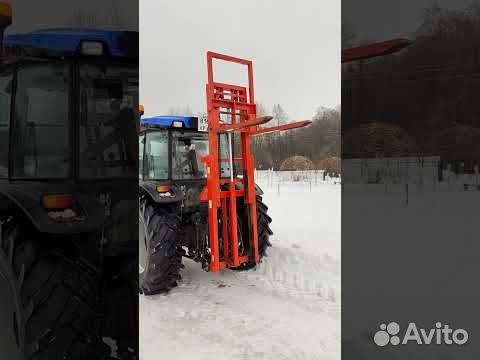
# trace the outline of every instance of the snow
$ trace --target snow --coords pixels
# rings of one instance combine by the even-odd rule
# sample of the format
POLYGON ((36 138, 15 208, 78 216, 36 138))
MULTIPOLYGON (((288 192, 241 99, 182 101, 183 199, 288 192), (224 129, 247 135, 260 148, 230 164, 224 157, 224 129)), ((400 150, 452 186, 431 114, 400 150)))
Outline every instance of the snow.
POLYGON ((264 201, 269 205, 269 213, 273 219, 272 228, 275 234, 271 239, 273 247, 269 248, 268 255, 253 272, 237 272, 226 270, 218 274, 204 272, 199 265, 187 259, 179 286, 166 295, 140 298, 140 360, 172 359, 185 360, 191 359, 208 360, 221 357, 230 359, 287 360, 333 360, 340 357, 340 186, 329 179, 325 182, 312 176, 301 182, 290 181, 284 176, 267 172, 258 172, 257 181, 265 192, 264 201))
POLYGON ((343 209, 342 218, 345 223, 343 235, 344 257, 344 283, 343 300, 345 325, 343 331, 345 350, 359 358, 372 359, 382 358, 397 359, 420 358, 472 358, 470 351, 476 342, 470 342, 468 346, 437 349, 430 347, 409 346, 380 349, 373 344, 373 334, 383 322, 394 321, 400 324, 403 336, 406 327, 411 321, 427 329, 435 327, 436 322, 467 330, 472 335, 474 330, 478 329, 478 317, 471 314, 477 314, 480 295, 479 286, 470 286, 478 281, 480 244, 478 240, 478 205, 480 201, 480 191, 463 191, 464 182, 476 183, 476 175, 453 175, 446 182, 433 184, 432 179, 424 179, 423 183, 410 183, 408 189, 409 194, 407 203, 406 184, 390 184, 387 188, 382 184, 345 184, 343 191, 343 209), (435 351, 441 352, 441 357, 435 351))

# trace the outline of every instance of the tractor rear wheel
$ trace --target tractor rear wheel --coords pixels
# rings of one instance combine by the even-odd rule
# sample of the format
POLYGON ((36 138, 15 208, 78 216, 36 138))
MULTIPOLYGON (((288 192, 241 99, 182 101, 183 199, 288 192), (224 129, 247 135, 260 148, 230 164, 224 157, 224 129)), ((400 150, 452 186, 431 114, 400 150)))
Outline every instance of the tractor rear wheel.
POLYGON ((0 217, 0 300, 0 318, 2 322, 0 349, 3 358, 27 360, 59 360, 64 359, 77 360, 106 359, 110 351, 106 345, 101 342, 98 333, 96 306, 98 278, 96 273, 86 261, 72 258, 61 250, 44 249, 41 244, 28 240, 21 230, 25 227, 19 225, 12 217, 0 217))
POLYGON ((178 238, 178 233, 180 226, 180 219, 178 215, 166 209, 154 204, 149 203, 146 199, 140 201, 139 228, 139 251, 140 255, 139 264, 140 264, 139 287, 140 292, 146 295, 152 295, 167 292, 177 285, 177 280, 181 279, 180 271, 184 266, 181 261, 184 253, 178 238))
MULTIPOLYGON (((267 248, 271 246, 271 242, 269 241, 269 237, 274 234, 270 228, 270 224, 272 221, 271 217, 268 214, 268 207, 263 201, 261 196, 257 195, 256 199, 257 221, 258 243, 260 260, 265 256, 267 256, 267 248)), ((250 251, 250 243, 248 227, 248 222, 243 219, 242 223, 244 227, 243 232, 244 236, 241 238, 244 242, 244 248, 248 251, 250 251)), ((255 267, 256 265, 254 261, 250 261, 236 268, 232 268, 232 270, 242 271, 249 270, 255 267)), ((244 212, 246 215, 246 208, 244 212)))

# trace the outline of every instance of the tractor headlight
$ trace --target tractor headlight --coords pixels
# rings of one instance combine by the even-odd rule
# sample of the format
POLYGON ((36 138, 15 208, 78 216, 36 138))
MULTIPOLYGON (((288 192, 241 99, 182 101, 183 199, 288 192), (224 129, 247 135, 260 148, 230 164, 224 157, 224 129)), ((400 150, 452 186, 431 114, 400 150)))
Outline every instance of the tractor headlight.
POLYGON ((182 128, 183 126, 183 122, 181 121, 173 121, 172 126, 175 128, 182 128))
POLYGON ((104 45, 102 42, 94 41, 84 41, 81 43, 81 47, 80 51, 82 55, 93 56, 100 56, 104 54, 104 45))

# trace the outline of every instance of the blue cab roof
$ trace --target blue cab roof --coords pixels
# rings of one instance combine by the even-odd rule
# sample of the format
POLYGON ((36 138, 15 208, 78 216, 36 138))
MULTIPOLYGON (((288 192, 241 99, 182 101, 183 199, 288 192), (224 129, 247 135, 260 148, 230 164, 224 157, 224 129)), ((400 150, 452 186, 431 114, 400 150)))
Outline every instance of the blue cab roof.
POLYGON ((163 127, 168 128, 173 127, 173 121, 179 121, 183 123, 183 128, 190 129, 196 129, 198 117, 184 116, 178 116, 168 115, 166 116, 158 116, 146 118, 141 118, 141 125, 146 126, 150 126, 163 127))
POLYGON ((133 32, 113 30, 92 29, 80 28, 57 28, 55 29, 37 30, 29 33, 15 34, 5 36, 4 40, 4 44, 8 46, 28 47, 68 53, 75 53, 79 51, 82 41, 99 41, 104 43, 110 55, 116 57, 126 57, 128 51, 125 47, 125 37, 129 34, 135 34, 138 38, 138 32, 133 32))

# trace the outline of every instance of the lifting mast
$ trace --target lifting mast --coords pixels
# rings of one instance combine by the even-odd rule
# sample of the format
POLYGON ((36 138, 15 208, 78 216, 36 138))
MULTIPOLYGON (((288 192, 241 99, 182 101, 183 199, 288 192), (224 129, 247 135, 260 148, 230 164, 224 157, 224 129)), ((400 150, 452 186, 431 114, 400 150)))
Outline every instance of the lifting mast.
MULTIPOLYGON (((269 122, 273 117, 267 116, 257 118, 254 92, 253 71, 252 61, 212 52, 207 52, 208 82, 206 88, 208 116, 209 155, 203 158, 207 171, 207 183, 200 195, 199 200, 208 203, 208 214, 210 258, 209 270, 214 273, 226 268, 237 267, 250 261, 259 264, 258 234, 257 225, 254 157, 250 148, 250 141, 252 137, 269 133, 299 128, 311 124, 310 120, 301 121, 262 129, 258 126, 269 122), (214 78, 213 60, 222 61, 244 65, 248 71, 248 87, 216 82, 214 78), (246 255, 239 255, 238 250, 237 198, 243 198, 248 214, 248 224, 250 244, 250 253, 246 255), (219 158, 219 138, 222 134, 227 137, 228 151, 228 158, 219 158), (241 150, 240 156, 233 155, 232 133, 240 134, 241 150), (229 177, 221 177, 219 165, 223 162, 228 162, 230 170, 229 177), (234 177, 234 163, 242 163, 243 177, 234 177), (220 260, 219 235, 221 231, 223 242, 223 261, 220 260), (221 120, 221 115, 227 115, 227 122, 221 120), (221 219, 222 228, 219 230, 219 215, 221 219)), ((395 53, 411 45, 412 41, 405 39, 396 39, 342 50, 342 63, 382 56, 395 53)))
POLYGON ((208 82, 206 88, 208 116, 209 154, 201 160, 206 164, 207 174, 207 183, 200 196, 200 201, 208 202, 209 247, 211 256, 209 270, 214 273, 226 268, 237 267, 250 261, 258 264, 260 260, 258 240, 254 158, 250 148, 250 142, 252 137, 268 133, 287 130, 306 126, 312 124, 310 120, 296 122, 284 125, 266 128, 258 127, 272 120, 271 116, 257 117, 254 93, 253 70, 252 61, 212 52, 207 52, 208 82), (221 83, 214 81, 213 60, 229 62, 247 66, 248 74, 248 87, 221 83), (238 250, 238 240, 237 199, 243 198, 247 211, 250 246, 250 253, 241 255, 238 250), (228 159, 219 158, 219 136, 226 136, 228 147, 228 159), (240 156, 233 154, 232 136, 234 132, 239 134, 241 143, 240 156), (228 177, 222 177, 220 171, 221 162, 228 162, 230 167, 230 173, 228 177), (233 163, 238 163, 242 165, 243 177, 234 177, 233 163), (223 260, 220 262, 219 245, 219 232, 221 232, 223 241, 223 260), (223 227, 219 230, 219 215, 223 227), (222 115, 227 115, 227 121, 223 121, 222 115))

